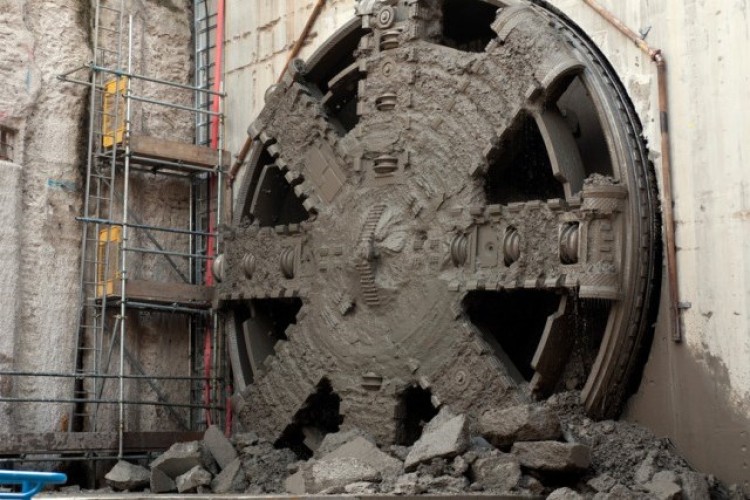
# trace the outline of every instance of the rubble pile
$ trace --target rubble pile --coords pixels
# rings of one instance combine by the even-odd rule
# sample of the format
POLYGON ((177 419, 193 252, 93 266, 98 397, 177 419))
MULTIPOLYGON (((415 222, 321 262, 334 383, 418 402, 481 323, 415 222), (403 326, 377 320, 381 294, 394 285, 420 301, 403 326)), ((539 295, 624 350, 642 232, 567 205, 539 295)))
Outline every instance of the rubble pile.
POLYGON ((287 493, 295 495, 342 494, 364 495, 375 494, 415 495, 426 494, 510 494, 533 498, 571 499, 590 498, 599 500, 644 498, 697 500, 712 498, 744 498, 738 490, 726 490, 714 479, 696 472, 672 450, 668 442, 656 438, 646 430, 628 423, 611 421, 593 422, 585 416, 577 401, 577 394, 555 395, 544 404, 532 404, 485 412, 475 423, 445 407, 425 425, 418 440, 410 446, 378 446, 373 439, 357 428, 324 435, 310 459, 301 461, 292 450, 275 447, 252 432, 237 434, 230 441, 215 427, 208 428, 203 441, 176 444, 150 464, 150 468, 119 462, 105 478, 114 490, 148 489, 153 493, 287 493))

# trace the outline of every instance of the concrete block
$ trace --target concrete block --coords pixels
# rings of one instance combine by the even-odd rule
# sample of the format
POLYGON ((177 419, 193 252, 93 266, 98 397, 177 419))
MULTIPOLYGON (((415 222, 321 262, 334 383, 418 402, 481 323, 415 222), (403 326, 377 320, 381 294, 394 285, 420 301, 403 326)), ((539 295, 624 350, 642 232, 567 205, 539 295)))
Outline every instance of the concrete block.
POLYGON ((469 445, 469 437, 467 427, 466 417, 462 415, 454 417, 439 414, 431 422, 426 425, 420 438, 413 446, 404 463, 406 471, 413 471, 419 463, 425 462, 434 458, 443 457, 450 458, 465 452, 469 445))
POLYGON ((558 439, 561 435, 561 429, 559 420, 555 414, 547 408, 539 405, 521 405, 504 409, 491 409, 485 412, 480 416, 478 424, 479 432, 495 446, 507 446, 519 441, 541 441, 558 439))
POLYGON ((518 484, 518 488, 520 491, 527 492, 533 495, 541 495, 545 492, 545 487, 537 478, 527 475, 523 475, 518 484))
POLYGON ((655 474, 649 482, 644 485, 644 486, 655 499, 662 500, 675 500, 682 499, 682 491, 677 474, 672 471, 660 471, 655 474))
POLYGON ((209 486, 211 482, 212 477, 211 473, 207 471, 200 466, 196 466, 176 478, 175 482, 179 493, 183 493, 196 491, 201 486, 209 486))
POLYGON ((374 468, 356 459, 350 458, 332 458, 326 460, 316 461, 306 468, 304 473, 306 493, 315 494, 324 490, 344 488, 348 484, 365 481, 368 482, 379 482, 381 479, 381 474, 374 468))
POLYGON ((441 426, 452 419, 459 415, 454 414, 448 406, 443 406, 435 417, 425 424, 422 434, 430 433, 434 431, 441 426))
POLYGON ((697 472, 687 472, 680 475, 680 478, 683 492, 682 496, 683 500, 707 500, 710 498, 709 487, 705 475, 697 472))
POLYGON ((428 475, 420 477, 419 482, 424 490, 428 493, 441 494, 439 495, 450 494, 457 494, 466 491, 469 485, 469 481, 464 477, 455 477, 446 475, 434 477, 428 475))
POLYGON ((232 440, 237 449, 243 449, 243 448, 255 445, 259 442, 259 436, 254 432, 247 432, 245 433, 236 434, 232 439, 232 440))
POLYGON ((651 451, 639 466, 634 475, 634 481, 639 484, 645 484, 651 480, 656 471, 655 461, 656 457, 655 452, 651 451))
POLYGON ((352 483, 344 487, 344 493, 351 495, 370 495, 378 493, 378 488, 376 484, 371 482, 355 482, 357 483, 352 483))
POLYGON ((500 492, 507 492, 518 486, 520 480, 522 475, 520 465, 518 461, 514 456, 507 454, 478 458, 471 466, 471 476, 474 481, 480 483, 485 489, 500 492))
POLYGON ((247 486, 247 480, 244 472, 242 468, 242 464, 241 459, 237 458, 230 463, 215 477, 211 483, 211 490, 215 493, 219 494, 228 493, 239 493, 244 492, 247 486))
POLYGON ((320 457, 328 454, 358 437, 362 437, 374 444, 374 439, 362 430, 357 428, 352 428, 339 432, 326 434, 318 448, 315 452, 315 457, 320 457))
POLYGON ((174 479, 195 467, 202 465, 202 459, 200 442, 175 443, 167 451, 156 459, 151 464, 151 468, 158 468, 170 477, 174 479))
POLYGON ((218 426, 213 425, 208 428, 204 434, 204 438, 203 442, 205 447, 209 452, 222 470, 228 465, 237 459, 238 455, 236 451, 229 440, 219 428, 218 426))
POLYGON ((396 495, 413 496, 426 492, 426 488, 419 481, 419 473, 408 473, 401 476, 396 480, 393 493, 396 495))
POLYGON ((493 445, 489 443, 486 439, 480 436, 474 436, 470 440, 469 450, 475 452, 479 453, 484 452, 491 451, 495 449, 493 445))
POLYGON ((174 480, 166 474, 161 469, 155 468, 151 468, 150 487, 151 492, 155 494, 173 492, 177 490, 174 480))
POLYGON ((149 470, 144 467, 138 466, 125 461, 120 460, 116 464, 105 476, 105 480, 109 486, 116 490, 123 491, 127 490, 132 491, 141 490, 149 485, 150 475, 149 470))
POLYGON ((360 435, 320 459, 321 462, 337 459, 355 459, 365 465, 373 468, 384 476, 395 476, 400 473, 402 469, 402 465, 401 461, 379 450, 376 445, 360 435))
POLYGON ((613 477, 608 474, 602 474, 595 477, 588 481, 587 484, 589 486, 593 489, 598 492, 608 492, 618 483, 613 477))
POLYGON ((591 463, 591 451, 589 447, 574 443, 565 443, 554 441, 539 441, 537 442, 518 442, 513 445, 511 452, 517 456, 522 466, 544 472, 578 472, 585 471, 591 463))
POLYGON ((305 480, 304 473, 301 469, 295 473, 291 475, 286 479, 284 484, 286 492, 293 495, 303 495, 306 493, 305 488, 305 480))
POLYGON ((623 485, 618 483, 607 493, 601 492, 594 494, 593 500, 652 500, 652 497, 644 493, 633 491, 623 485))
POLYGON ((548 500, 584 500, 584 497, 575 491, 569 488, 565 487, 563 488, 559 488, 555 490, 548 496, 548 500))

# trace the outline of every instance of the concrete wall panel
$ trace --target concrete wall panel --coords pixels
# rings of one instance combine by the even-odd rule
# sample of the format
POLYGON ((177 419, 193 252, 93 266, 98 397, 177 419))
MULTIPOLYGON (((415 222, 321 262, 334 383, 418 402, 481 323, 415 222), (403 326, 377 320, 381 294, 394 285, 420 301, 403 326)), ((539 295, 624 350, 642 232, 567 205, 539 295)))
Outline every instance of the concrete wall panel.
MULTIPOLYGON (((80 227, 74 218, 80 210, 80 172, 81 124, 85 103, 85 88, 61 85, 56 76, 75 61, 89 60, 86 5, 82 2, 28 0, 21 2, 3 2, 17 5, 23 14, 21 18, 7 25, 9 31, 25 41, 22 45, 2 46, 23 54, 20 64, 11 60, 9 69, 25 80, 25 91, 18 94, 22 101, 28 99, 28 105, 21 109, 15 108, 12 120, 20 122, 23 135, 15 153, 15 161, 23 165, 21 180, 21 210, 19 217, 20 266, 18 288, 19 314, 15 328, 14 369, 57 372, 70 371, 77 314, 80 227)), ((14 431, 53 431, 67 427, 67 408, 60 405, 30 404, 14 406, 14 431)), ((72 396, 72 381, 68 379, 48 379, 20 378, 15 380, 14 396, 28 398, 58 398, 72 396)), ((13 91, 4 87, 0 94, 13 91)))
MULTIPOLYGON (((19 238, 21 205, 21 167, 11 162, 0 161, 0 220, 5 222, 0 225, 0 298, 0 358, 0 370, 9 371, 14 369, 14 334, 17 330, 18 315, 20 302, 19 297, 19 277, 21 251, 19 238)), ((0 433, 12 432, 13 424, 12 413, 13 405, 8 403, 0 403, 0 433)), ((13 378, 6 376, 0 376, 0 397, 13 397, 13 378)))

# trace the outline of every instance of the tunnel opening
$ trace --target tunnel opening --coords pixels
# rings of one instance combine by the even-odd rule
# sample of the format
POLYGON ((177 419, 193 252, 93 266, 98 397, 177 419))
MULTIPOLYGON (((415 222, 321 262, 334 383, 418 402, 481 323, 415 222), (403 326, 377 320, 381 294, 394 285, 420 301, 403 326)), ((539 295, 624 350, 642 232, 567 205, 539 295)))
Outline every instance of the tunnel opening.
POLYGON ((286 331, 291 324, 296 324, 296 318, 303 304, 301 298, 277 298, 273 299, 255 299, 251 301, 252 315, 253 319, 264 321, 269 326, 268 334, 277 340, 287 340, 286 331))
POLYGON ((530 115, 523 113, 501 138, 497 145, 490 152, 487 159, 489 166, 485 176, 484 188, 487 202, 491 204, 504 204, 532 200, 565 199, 564 187, 554 176, 550 159, 543 138, 535 121, 530 115))
POLYGON ((244 225, 249 225, 253 223, 255 219, 251 209, 256 189, 262 173, 265 167, 274 163, 273 158, 267 150, 257 139, 253 144, 248 160, 248 172, 242 179, 239 189, 239 196, 240 204, 237 208, 237 215, 234 220, 244 225))
POLYGON ((463 308, 469 319, 479 330, 488 344, 493 348, 495 354, 512 372, 514 368, 523 380, 530 381, 534 374, 531 363, 544 330, 548 316, 557 310, 561 297, 553 291, 541 290, 522 290, 509 292, 491 292, 485 291, 468 293, 463 302, 463 308))
POLYGON ((614 171, 604 129, 597 111, 598 108, 580 75, 571 78, 567 84, 562 86, 560 95, 556 102, 557 107, 571 129, 581 157, 586 175, 599 174, 606 176, 613 176, 614 171))
POLYGON ((574 335, 568 361, 557 383, 552 392, 559 392, 569 390, 581 390, 595 362, 603 337, 610 314, 612 303, 609 301, 593 299, 581 299, 577 297, 572 297, 574 301, 575 323, 574 335))
POLYGON ((227 320, 231 325, 227 324, 227 329, 232 332, 232 338, 228 341, 233 343, 237 353, 237 362, 233 362, 232 367, 232 371, 236 380, 239 380, 246 385, 251 384, 254 380, 254 376, 250 360, 249 346, 244 340, 243 330, 245 321, 248 321, 251 315, 249 302, 238 302, 234 305, 232 313, 227 320))
POLYGON ((395 443, 404 446, 412 446, 420 437, 425 424, 431 420, 439 412, 432 402, 432 392, 428 389, 424 389, 419 386, 411 386, 402 392, 398 397, 398 403, 396 411, 397 418, 396 435, 395 443))
POLYGON ((496 17, 497 7, 484 1, 476 0, 444 0, 443 7, 443 35, 442 44, 458 50, 469 52, 483 52, 490 41, 496 36, 491 26, 496 17))
POLYGON ((286 427, 274 445, 277 448, 287 448, 291 450, 301 459, 307 460, 312 456, 326 434, 338 432, 343 421, 340 411, 341 398, 334 390, 328 378, 323 378, 318 384, 314 393, 307 398, 301 408, 294 416, 291 424, 286 427))
POLYGON ((365 75, 361 72, 357 63, 352 63, 331 79, 328 83, 328 91, 323 100, 323 105, 329 117, 341 127, 346 134, 355 128, 359 121, 359 116, 357 110, 359 98, 359 86, 365 75))
POLYGON ((256 190, 250 209, 254 219, 262 227, 272 227, 280 225, 297 224, 309 218, 309 214, 294 191, 294 186, 287 181, 282 170, 276 164, 265 164, 261 169, 256 190))
POLYGON ((296 324, 296 318, 303 305, 300 298, 282 298, 280 299, 255 299, 237 304, 234 308, 234 313, 233 317, 239 366, 233 368, 246 384, 250 384, 257 376, 265 371, 264 363, 268 357, 275 354, 275 347, 278 342, 288 340, 286 332, 291 324, 296 324))

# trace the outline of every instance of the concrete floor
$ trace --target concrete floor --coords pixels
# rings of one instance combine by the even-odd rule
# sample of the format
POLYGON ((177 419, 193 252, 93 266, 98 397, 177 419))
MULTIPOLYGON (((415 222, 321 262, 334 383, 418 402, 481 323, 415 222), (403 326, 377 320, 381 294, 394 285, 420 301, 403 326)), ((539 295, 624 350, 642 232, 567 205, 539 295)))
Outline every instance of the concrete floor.
POLYGON ((329 500, 348 499, 363 500, 389 498, 397 498, 405 500, 415 499, 422 500, 430 500, 476 498, 480 498, 484 500, 530 500, 543 499, 543 496, 515 495, 491 495, 487 494, 459 495, 421 495, 417 496, 391 495, 306 495, 302 496, 288 495, 261 495, 213 494, 209 495, 193 494, 147 494, 139 493, 85 494, 40 494, 34 498, 50 498, 54 499, 63 498, 67 500, 134 500, 147 499, 172 500, 184 499, 199 500, 218 500, 222 499, 245 500, 283 500, 303 498, 312 499, 318 498, 329 500))

